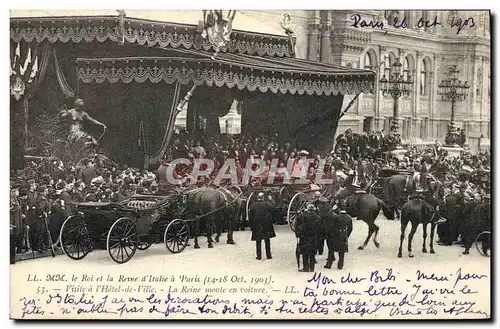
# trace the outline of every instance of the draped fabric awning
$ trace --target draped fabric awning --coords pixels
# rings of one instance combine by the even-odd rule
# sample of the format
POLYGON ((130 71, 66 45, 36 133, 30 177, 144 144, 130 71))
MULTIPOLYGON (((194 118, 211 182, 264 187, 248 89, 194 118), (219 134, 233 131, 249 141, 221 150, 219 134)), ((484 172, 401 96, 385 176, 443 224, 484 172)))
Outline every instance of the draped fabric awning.
MULTIPOLYGON (((103 43, 107 41, 120 42, 139 45, 203 50, 208 51, 212 50, 212 45, 206 40, 202 38, 196 25, 158 21, 116 16, 75 16, 73 17, 43 17, 11 18, 10 23, 10 38, 15 42, 42 42, 46 40, 52 43, 58 42, 65 43, 71 42, 76 43, 84 42, 88 43, 95 42, 103 43)), ((230 41, 222 51, 226 52, 261 56, 284 57, 291 57, 289 40, 287 36, 274 35, 244 31, 233 30, 230 41)))
POLYGON ((243 54, 220 53, 212 60, 212 53, 200 50, 178 49, 164 49, 172 56, 164 57, 91 58, 77 58, 77 67, 78 79, 84 83, 114 83, 118 82, 127 83, 135 82, 140 83, 148 82, 155 83, 164 82, 170 84, 178 81, 182 84, 191 84, 243 89, 286 94, 328 95, 370 93, 374 90, 375 72, 358 69, 352 69, 340 66, 292 58, 275 58, 251 56, 243 54))

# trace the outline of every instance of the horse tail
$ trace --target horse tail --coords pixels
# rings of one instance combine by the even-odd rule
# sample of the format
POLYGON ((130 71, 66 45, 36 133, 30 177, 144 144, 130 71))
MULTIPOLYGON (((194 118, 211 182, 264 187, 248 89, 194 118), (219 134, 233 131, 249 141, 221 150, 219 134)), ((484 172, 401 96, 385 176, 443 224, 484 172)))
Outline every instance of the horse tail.
POLYGON ((387 219, 392 220, 394 219, 394 212, 389 208, 385 202, 380 199, 377 198, 378 202, 382 209, 384 215, 387 219))

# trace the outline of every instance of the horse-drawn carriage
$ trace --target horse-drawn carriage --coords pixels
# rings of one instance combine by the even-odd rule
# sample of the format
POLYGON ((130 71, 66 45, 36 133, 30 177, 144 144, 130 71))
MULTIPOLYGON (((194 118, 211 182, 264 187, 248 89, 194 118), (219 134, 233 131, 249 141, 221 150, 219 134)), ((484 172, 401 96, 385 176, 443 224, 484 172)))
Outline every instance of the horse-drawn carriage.
POLYGON ((60 241, 63 252, 70 258, 76 260, 84 259, 95 247, 104 246, 108 251, 111 258, 118 263, 124 263, 130 260, 137 250, 147 250, 154 242, 163 241, 170 253, 181 253, 187 245, 190 237, 190 228, 188 223, 193 220, 177 217, 185 214, 182 205, 186 203, 185 196, 179 193, 174 193, 165 196, 149 195, 135 195, 121 203, 95 202, 90 202, 75 204, 76 215, 68 217, 63 224, 60 231, 60 241))
POLYGON ((315 184, 282 184, 280 185, 261 185, 252 187, 249 189, 250 193, 246 199, 246 214, 248 219, 250 208, 252 203, 256 202, 258 193, 263 192, 266 199, 270 201, 275 205, 282 217, 286 217, 286 222, 293 231, 296 229, 294 224, 297 216, 305 209, 306 205, 309 201, 313 200, 315 191, 319 191, 321 194, 322 187, 315 184))

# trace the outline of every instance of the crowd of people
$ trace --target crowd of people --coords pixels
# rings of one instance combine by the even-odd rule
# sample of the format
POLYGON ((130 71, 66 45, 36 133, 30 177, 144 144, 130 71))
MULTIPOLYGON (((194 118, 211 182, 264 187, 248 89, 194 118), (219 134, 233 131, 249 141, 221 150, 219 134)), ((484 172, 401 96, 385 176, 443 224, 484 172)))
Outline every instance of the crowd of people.
MULTIPOLYGON (((174 158, 208 158, 213 160, 216 165, 213 174, 200 178, 199 184, 210 183, 227 158, 235 159, 238 167, 238 179, 240 184, 248 160, 262 159, 266 164, 266 168, 258 181, 253 183, 262 183, 266 180, 272 161, 277 158, 279 166, 284 167, 291 160, 296 162, 301 158, 311 158, 315 159, 307 170, 307 178, 313 183, 317 178, 317 170, 322 159, 326 163, 322 177, 337 177, 345 174, 355 186, 366 188, 375 180, 378 171, 383 168, 408 169, 413 171, 417 174, 428 171, 431 167, 447 175, 439 178, 453 181, 445 193, 454 194, 466 183, 466 196, 472 200, 489 195, 489 181, 476 181, 460 176, 463 171, 470 171, 469 176, 479 172, 488 173, 491 159, 489 154, 465 154, 457 159, 446 158, 446 154, 440 154, 436 148, 423 151, 410 149, 402 160, 387 154, 383 155, 371 152, 360 143, 352 143, 353 133, 347 130, 337 141, 335 148, 328 152, 321 152, 311 147, 304 147, 291 143, 278 141, 278 136, 259 136, 255 137, 239 136, 229 137, 224 140, 216 140, 212 138, 193 138, 184 133, 175 136, 163 160, 152 170, 129 168, 125 165, 121 167, 102 155, 95 155, 82 159, 76 163, 63 163, 59 160, 47 158, 28 162, 23 170, 11 171, 11 196, 10 200, 11 220, 11 245, 15 252, 24 254, 27 250, 42 251, 50 248, 58 238, 58 230, 65 218, 75 213, 72 206, 73 202, 119 202, 136 193, 156 193, 162 184, 168 184, 161 173, 174 158)), ((178 166, 175 173, 181 178, 191 175, 194 168, 178 166)), ((374 133, 367 135, 369 140, 381 140, 382 134, 374 133)), ((280 178, 278 174, 276 178, 278 184, 280 178)))

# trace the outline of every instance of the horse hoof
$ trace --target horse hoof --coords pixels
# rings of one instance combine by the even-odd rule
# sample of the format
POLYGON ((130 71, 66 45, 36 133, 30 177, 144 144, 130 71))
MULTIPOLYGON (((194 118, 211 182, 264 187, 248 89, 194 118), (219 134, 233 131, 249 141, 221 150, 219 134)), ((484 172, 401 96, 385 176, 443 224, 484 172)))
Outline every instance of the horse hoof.
POLYGON ((219 242, 219 238, 217 236, 215 239, 216 244, 217 243, 219 242))
POLYGON ((435 251, 431 249, 430 252, 430 254, 435 254, 435 251))
POLYGON ((376 248, 380 248, 380 244, 377 242, 373 243, 375 244, 376 248))
POLYGON ((400 258, 402 258, 402 254, 400 252, 397 257, 400 258))
POLYGON ((410 253, 409 256, 409 258, 414 258, 414 255, 410 253))
POLYGON ((209 243, 208 248, 214 248, 214 247, 211 243, 210 245, 209 243))
POLYGON ((422 249, 422 253, 427 253, 427 250, 426 249, 422 249))
POLYGON ((199 245, 195 245, 194 248, 195 249, 200 249, 200 246, 199 245))
POLYGON ((461 254, 466 255, 470 254, 469 253, 468 251, 465 251, 461 254))
POLYGON ((233 245, 237 244, 233 241, 227 241, 227 244, 233 245))
POLYGON ((365 249, 364 248, 363 246, 360 246, 356 249, 361 250, 365 249))

